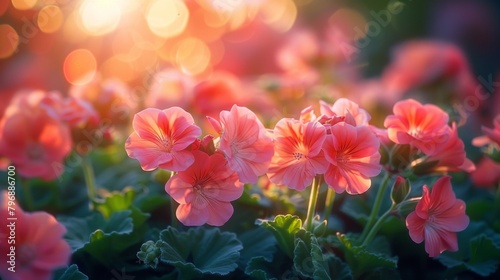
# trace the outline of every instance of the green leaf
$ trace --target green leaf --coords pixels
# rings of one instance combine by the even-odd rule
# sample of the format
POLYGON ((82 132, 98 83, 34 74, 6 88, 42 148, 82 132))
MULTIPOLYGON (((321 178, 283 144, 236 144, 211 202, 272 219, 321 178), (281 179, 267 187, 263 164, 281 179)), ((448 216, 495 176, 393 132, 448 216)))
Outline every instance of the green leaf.
POLYGON ((88 253, 105 265, 111 264, 123 252, 140 241, 145 232, 145 227, 140 227, 149 216, 141 212, 135 208, 131 210, 122 211, 113 213, 107 220, 99 213, 95 213, 87 218, 60 217, 60 221, 66 226, 67 230, 65 238, 72 249, 74 254, 84 251, 88 253))
POLYGON ((56 279, 61 280, 88 280, 89 278, 84 274, 78 270, 78 266, 76 264, 72 264, 74 265, 69 266, 59 278, 56 279))
POLYGON ((329 270, 329 274, 332 279, 339 280, 352 280, 353 278, 352 272, 350 267, 344 262, 341 259, 330 253, 324 255, 324 258, 327 263, 329 270))
POLYGON ((315 236, 311 233, 301 228, 295 235, 294 263, 294 267, 302 276, 317 279, 330 279, 328 266, 323 257, 321 249, 315 236))
POLYGON ((287 215, 277 215, 273 221, 267 220, 258 220, 257 223, 261 226, 271 231, 276 239, 279 247, 285 252, 285 254, 293 259, 295 243, 294 245, 295 234, 302 226, 302 221, 297 216, 287 215))
POLYGON ((133 200, 134 200, 135 194, 134 190, 130 188, 127 188, 121 192, 114 192, 105 198, 104 202, 100 203, 97 203, 96 209, 101 212, 104 218, 109 218, 112 213, 121 211, 129 209, 132 204, 133 200))
POLYGON ((278 279, 277 277, 273 277, 271 271, 275 270, 276 268, 274 264, 268 261, 263 257, 262 256, 258 256, 253 258, 249 261, 247 266, 245 269, 245 273, 250 276, 251 276, 252 279, 263 280, 278 279))
POLYGON ((500 234, 494 232, 490 229, 486 227, 484 223, 471 223, 466 231, 460 236, 459 245, 461 249, 457 252, 445 252, 436 258, 445 266, 449 268, 449 272, 457 273, 465 270, 469 270, 481 276, 485 277, 490 275, 496 271, 500 262, 500 234), (463 239, 467 240, 469 244, 468 248, 460 241, 463 239))
POLYGON ((240 267, 245 267, 252 258, 259 256, 263 257, 267 261, 272 261, 274 253, 276 252, 276 240, 272 234, 268 231, 263 228, 260 227, 247 231, 239 236, 239 240, 242 242, 243 246, 239 262, 240 267))
POLYGON ((337 236, 338 239, 342 245, 341 249, 344 251, 346 260, 349 265, 354 273, 354 277, 357 278, 364 274, 364 273, 371 272, 378 269, 397 269, 397 257, 391 257, 383 252, 372 251, 368 251, 366 247, 361 246, 357 246, 353 244, 350 236, 343 234, 338 233, 337 236))
POLYGON ((222 232, 217 228, 191 228, 186 232, 178 232, 174 227, 170 227, 160 233, 160 240, 164 242, 160 245, 161 255, 161 261, 168 264, 175 266, 187 277, 193 277, 200 274, 214 274, 225 275, 231 272, 237 268, 237 262, 240 257, 240 252, 243 246, 234 233, 222 232))

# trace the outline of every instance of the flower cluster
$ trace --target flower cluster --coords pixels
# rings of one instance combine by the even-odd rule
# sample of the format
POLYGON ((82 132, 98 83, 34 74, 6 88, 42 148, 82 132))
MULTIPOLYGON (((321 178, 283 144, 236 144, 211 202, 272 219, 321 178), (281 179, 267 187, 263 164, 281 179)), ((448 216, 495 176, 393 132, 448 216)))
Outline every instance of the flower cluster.
POLYGON ((339 99, 335 104, 331 105, 321 101, 321 115, 317 118, 311 107, 304 110, 300 119, 284 118, 277 122, 272 132, 268 131, 254 113, 247 108, 234 105, 230 111, 220 111, 219 120, 208 116, 210 123, 218 135, 214 145, 213 136, 208 135, 200 141, 201 129, 195 124, 192 116, 179 107, 172 107, 164 110, 149 108, 137 113, 133 121, 134 131, 126 141, 126 149, 129 156, 138 160, 145 171, 151 171, 157 168, 165 169, 176 173, 165 185, 166 192, 180 204, 176 212, 179 220, 186 225, 222 225, 231 217, 233 210, 229 202, 238 198, 242 193, 242 183, 257 183, 258 177, 267 173, 270 181, 278 185, 285 185, 292 189, 302 190, 309 186, 316 175, 323 175, 326 183, 338 193, 346 191, 351 194, 359 194, 367 191, 371 184, 370 178, 379 174, 381 170, 378 139, 367 125, 370 115, 353 102, 346 99, 339 99))
POLYGON ((384 125, 387 129, 388 146, 392 146, 391 162, 389 168, 397 171, 397 169, 409 169, 416 174, 423 174, 443 172, 453 172, 460 171, 471 172, 475 170, 475 166, 466 156, 463 142, 458 136, 456 124, 448 125, 449 117, 447 113, 437 106, 429 104, 423 105, 419 102, 409 98, 408 100, 400 101, 395 104, 393 110, 394 114, 386 117, 384 125))
MULTIPOLYGON (((146 172, 159 168, 172 171, 174 175, 165 183, 165 190, 179 205, 175 215, 186 226, 197 226, 205 224, 216 226, 224 225, 235 212, 231 203, 243 194, 243 183, 255 184, 260 176, 267 175, 270 182, 300 191, 313 184, 314 180, 323 180, 330 189, 337 193, 363 194, 371 187, 371 179, 381 173, 384 164, 388 172, 406 175, 409 170, 415 174, 474 170, 474 165, 465 155, 464 144, 458 136, 456 124, 448 125, 448 114, 435 105, 423 105, 411 98, 394 104, 394 115, 389 115, 384 122, 386 131, 369 125, 370 115, 356 103, 346 98, 340 98, 333 105, 323 101, 319 103, 320 115, 316 114, 312 106, 305 108, 298 118, 283 118, 269 131, 249 108, 234 105, 229 111, 221 111, 218 120, 208 115, 207 119, 218 136, 207 135, 200 139, 203 130, 194 123, 193 116, 179 107, 172 107, 163 110, 150 108, 136 114, 133 121, 134 132, 128 138, 125 146, 129 157, 137 159, 146 172), (393 167, 400 159, 409 160, 403 170, 393 167), (384 163, 380 152, 389 150, 390 159, 384 163)), ((418 243, 426 241, 426 250, 430 256, 436 256, 443 251, 457 249, 456 232, 464 229, 468 223, 463 201, 456 199, 451 186, 449 177, 442 177, 436 183, 432 193, 424 186, 423 195, 414 211, 406 219, 411 238, 418 243)))

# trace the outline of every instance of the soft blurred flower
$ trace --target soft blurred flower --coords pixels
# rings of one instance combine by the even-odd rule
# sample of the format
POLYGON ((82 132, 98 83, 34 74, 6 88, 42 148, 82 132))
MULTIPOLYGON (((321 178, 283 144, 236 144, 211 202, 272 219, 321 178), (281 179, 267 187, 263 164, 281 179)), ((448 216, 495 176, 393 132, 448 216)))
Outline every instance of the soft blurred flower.
POLYGON ((163 110, 148 108, 134 115, 133 124, 134 131, 129 137, 126 142, 125 147, 129 157, 137 159, 140 163, 143 170, 150 171, 159 167, 176 172, 185 170, 195 161, 191 151, 186 150, 201 134, 201 129, 195 125, 191 115, 179 107, 174 107, 163 110))
POLYGON ((193 94, 193 107, 199 115, 214 117, 222 110, 228 110, 235 104, 244 105, 246 99, 245 95, 245 91, 238 77, 226 72, 217 72, 209 79, 201 82, 195 86, 193 94))
POLYGON ((312 31, 303 29, 305 30, 297 30, 289 33, 287 42, 277 51, 277 63, 284 72, 289 76, 299 80, 307 84, 314 84, 319 78, 319 74, 314 65, 317 61, 319 57, 319 42, 312 31))
POLYGON ((500 146, 500 114, 495 117, 493 121, 494 128, 489 128, 485 126, 482 126, 481 129, 482 131, 485 135, 477 137, 473 139, 472 144, 475 146, 481 147, 490 144, 496 144, 499 148, 500 146))
POLYGON ((20 92, 11 103, 0 122, 0 157, 5 157, 14 165, 21 176, 30 178, 34 177, 38 177, 45 180, 53 180, 63 173, 62 163, 71 150, 72 144, 69 128, 58 118, 54 112, 40 105, 40 101, 48 94, 46 92, 38 91, 25 92, 20 92))
POLYGON ((368 190, 371 185, 370 177, 373 177, 379 174, 382 168, 380 161, 381 156, 379 152, 380 142, 370 128, 366 126, 355 127, 347 123, 342 122, 334 125, 330 128, 331 132, 326 139, 323 145, 323 149, 325 156, 329 163, 328 168, 324 175, 325 182, 338 193, 346 192, 350 194, 361 194, 368 190))
POLYGON ((476 165, 476 170, 470 174, 470 178, 475 186, 483 188, 487 188, 497 186, 500 181, 500 164, 494 161, 488 157, 483 157, 476 165))
POLYGON ((453 191, 449 175, 438 179, 435 183, 431 191, 424 184, 422 198, 418 203, 414 212, 410 213, 406 219, 406 225, 409 231, 409 235, 414 242, 420 243, 425 240, 425 251, 432 257, 436 257, 445 250, 454 251, 458 251, 458 246, 456 233, 465 229, 469 223, 469 218, 464 211, 466 207, 464 201, 457 199, 453 191))
POLYGON ((321 148, 326 137, 326 131, 323 125, 317 122, 304 123, 298 120, 288 118, 284 118, 277 123, 274 129, 275 152, 270 165, 268 173, 269 179, 276 184, 285 185, 291 189, 304 190, 312 181, 316 174, 322 174, 327 170, 328 163, 321 148))
POLYGON ((99 121, 99 116, 91 104, 84 100, 73 97, 69 97, 63 98, 59 93, 53 92, 49 92, 46 97, 41 100, 41 106, 48 106, 48 112, 56 112, 56 117, 67 123, 69 126, 77 128, 82 127, 88 124, 97 124, 99 121))
POLYGON ((411 41, 405 43, 397 48, 393 55, 392 63, 385 70, 382 77, 389 95, 395 95, 400 96, 414 89, 420 89, 425 88, 425 91, 434 91, 429 87, 434 87, 436 94, 423 97, 433 101, 433 102, 444 101, 450 102, 449 98, 456 99, 464 99, 465 97, 473 95, 476 88, 476 84, 466 57, 459 48, 449 43, 429 41, 411 41), (443 93, 448 94, 452 96, 443 96, 443 93))
POLYGON ((438 145, 442 143, 443 136, 446 136, 449 127, 447 123, 449 118, 447 113, 435 105, 429 104, 423 105, 417 101, 412 99, 407 99, 396 103, 393 108, 394 115, 387 116, 384 122, 384 126, 388 129, 388 135, 391 140, 398 144, 412 144, 426 154, 430 154, 434 152, 438 145))
POLYGON ((148 95, 145 100, 145 106, 151 108, 157 108, 161 109, 168 108, 172 106, 177 106, 185 108, 189 105, 192 100, 194 86, 196 85, 194 78, 176 69, 166 69, 157 73, 153 76, 151 86, 150 86, 148 95))
MULTIPOLYGON (((242 183, 256 183, 259 175, 260 176, 266 173, 274 153, 273 140, 268 134, 266 129, 254 113, 247 108, 234 105, 230 111, 222 111, 220 114, 220 137, 219 148, 226 156, 230 168, 238 173, 239 179, 242 183)), ((216 130, 218 125, 217 121, 209 117, 216 130)))
POLYGON ((227 222, 232 215, 234 210, 230 202, 239 198, 243 192, 243 184, 238 181, 238 176, 234 171, 229 168, 227 161, 223 155, 219 153, 209 155, 200 151, 193 151, 194 162, 189 168, 174 175, 165 185, 165 189, 168 194, 180 204, 176 211, 177 218, 186 226, 200 226, 206 223, 213 226, 221 226, 227 222))
POLYGON ((93 80, 86 84, 82 85, 75 85, 70 88, 69 95, 76 98, 84 100, 91 104, 98 113, 100 117, 101 121, 109 123, 114 126, 117 126, 127 124, 134 110, 137 105, 134 101, 133 97, 128 86, 121 81, 113 79, 103 80, 100 76, 96 76, 93 80))
POLYGON ((10 201, 6 191, 3 191, 0 198, 0 217, 7 225, 2 226, 0 230, 0 237, 4 241, 0 243, 1 262, 0 263, 0 274, 3 279, 21 280, 40 279, 52 279, 53 270, 64 267, 69 263, 71 255, 71 248, 63 238, 66 232, 66 228, 61 224, 51 215, 45 212, 40 212, 26 213, 17 204, 15 207, 15 217, 17 218, 14 228, 9 228, 8 213, 8 202, 10 201), (14 261, 15 273, 7 269, 12 266, 8 263, 11 259, 9 254, 15 253, 14 261), (15 252, 12 252, 11 246, 15 246, 15 252), (15 240, 15 243, 7 242, 11 240, 15 240), (14 235, 14 239, 10 239, 14 235))

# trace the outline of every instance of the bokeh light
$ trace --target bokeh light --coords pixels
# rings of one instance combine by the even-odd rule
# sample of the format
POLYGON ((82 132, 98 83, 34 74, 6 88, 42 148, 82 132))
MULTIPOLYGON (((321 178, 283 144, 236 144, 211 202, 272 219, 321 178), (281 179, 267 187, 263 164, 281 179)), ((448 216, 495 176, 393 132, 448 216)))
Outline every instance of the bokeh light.
POLYGON ((18 46, 19 42, 19 36, 12 26, 5 24, 1 24, 0 27, 0 40, 3 44, 0 44, 0 59, 9 57, 10 56, 15 52, 18 46))
POLYGON ((114 30, 118 25, 120 21, 122 11, 121 7, 125 4, 118 0, 85 0, 80 7, 80 14, 83 27, 89 35, 98 36, 106 34, 114 30))
POLYGON ((189 17, 189 11, 184 2, 176 0, 155 0, 150 5, 146 15, 146 19, 149 27, 152 32, 160 37, 167 38, 176 36, 182 33, 186 27, 189 17))
POLYGON ((265 22, 277 30, 277 31, 284 32, 288 31, 293 25, 296 19, 297 15, 297 8, 293 0, 276 0, 274 1, 266 1, 262 8, 264 18, 264 22, 265 22))
POLYGON ((58 31, 62 25, 64 20, 64 16, 61 10, 58 6, 54 5, 47 5, 40 10, 37 17, 37 24, 40 30, 45 33, 52 33, 58 31))
POLYGON ((67 55, 64 61, 63 68, 64 75, 66 79, 70 84, 77 85, 82 85, 87 83, 92 80, 96 73, 97 65, 96 60, 94 56, 89 50, 85 49, 78 49, 73 51, 67 55))
POLYGON ((206 70, 209 65, 211 56, 210 50, 206 44, 202 41, 198 39, 194 38, 186 38, 180 42, 177 46, 176 53, 176 63, 184 73, 191 75, 196 75, 200 74, 206 70))
POLYGON ((11 0, 13 7, 19 10, 27 10, 31 9, 37 4, 38 0, 11 0))

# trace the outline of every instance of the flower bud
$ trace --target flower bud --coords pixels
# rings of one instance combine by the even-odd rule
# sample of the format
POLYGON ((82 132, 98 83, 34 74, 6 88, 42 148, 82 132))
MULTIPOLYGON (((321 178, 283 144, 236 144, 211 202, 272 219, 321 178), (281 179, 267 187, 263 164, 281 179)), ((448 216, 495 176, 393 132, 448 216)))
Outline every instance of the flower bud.
POLYGON ((394 204, 398 204, 405 200, 407 197, 411 189, 410 182, 406 179, 398 175, 394 183, 391 193, 391 199, 393 203, 394 204))
POLYGON ((160 248, 163 241, 160 240, 156 242, 156 243, 150 240, 150 241, 145 242, 141 247, 139 252, 137 253, 137 257, 147 265, 148 265, 154 269, 156 269, 157 266, 159 262, 159 257, 161 256, 161 252, 160 248))

